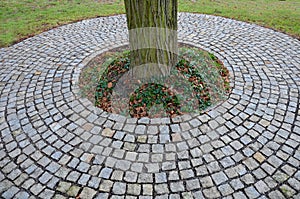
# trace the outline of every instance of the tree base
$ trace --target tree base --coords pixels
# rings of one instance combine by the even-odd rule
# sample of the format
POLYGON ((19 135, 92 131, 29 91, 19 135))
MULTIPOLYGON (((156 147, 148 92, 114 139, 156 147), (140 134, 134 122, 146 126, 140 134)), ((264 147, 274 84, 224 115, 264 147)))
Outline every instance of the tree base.
POLYGON ((101 55, 92 60, 87 67, 82 73, 80 79, 82 93, 84 93, 91 99, 94 93, 96 106, 108 112, 139 118, 144 117, 156 118, 165 117, 174 117, 178 115, 193 113, 198 113, 215 104, 225 99, 230 91, 229 82, 229 72, 216 57, 202 50, 184 47, 180 48, 179 59, 178 63, 172 68, 170 76, 161 78, 157 77, 145 80, 131 79, 126 76, 130 71, 130 52, 123 49, 119 52, 110 52, 105 56, 101 55), (90 90, 86 88, 93 86, 87 84, 88 81, 83 81, 91 75, 95 77, 90 79, 94 79, 100 76, 97 82, 97 86, 90 90))

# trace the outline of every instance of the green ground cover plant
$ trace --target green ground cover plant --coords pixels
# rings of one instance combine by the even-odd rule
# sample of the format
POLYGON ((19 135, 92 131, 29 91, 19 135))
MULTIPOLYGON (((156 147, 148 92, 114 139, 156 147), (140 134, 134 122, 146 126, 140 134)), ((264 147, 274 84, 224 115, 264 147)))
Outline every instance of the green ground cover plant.
POLYGON ((172 69, 169 77, 155 77, 150 79, 144 80, 132 78, 127 78, 126 74, 130 74, 130 51, 127 50, 119 52, 110 52, 95 57, 83 70, 80 79, 80 86, 83 96, 88 98, 95 103, 96 106, 108 112, 115 113, 138 118, 145 117, 162 117, 166 116, 171 117, 188 113, 194 113, 203 111, 210 106, 226 99, 227 95, 230 91, 229 78, 229 72, 223 65, 214 55, 200 49, 187 47, 180 47, 179 52, 178 63, 172 69), (127 81, 121 82, 122 88, 118 90, 122 93, 113 93, 120 80, 124 76, 127 81), (125 90, 130 91, 127 96, 125 90))

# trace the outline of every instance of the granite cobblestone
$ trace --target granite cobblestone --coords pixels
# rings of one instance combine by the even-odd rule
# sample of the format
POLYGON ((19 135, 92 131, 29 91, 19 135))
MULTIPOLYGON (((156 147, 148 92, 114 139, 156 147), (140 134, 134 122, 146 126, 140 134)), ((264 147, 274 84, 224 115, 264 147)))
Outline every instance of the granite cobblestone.
POLYGON ((79 95, 78 80, 82 69, 97 55, 114 48, 128 44, 125 15, 119 15, 86 20, 57 28, 33 37, 7 48, 0 48, 0 198, 32 198, 37 197, 62 198, 75 197, 79 195, 83 198, 175 198, 278 198, 299 197, 300 178, 299 167, 300 163, 299 142, 300 119, 299 114, 300 41, 282 33, 255 25, 219 17, 198 14, 180 13, 178 37, 180 42, 201 48, 214 54, 223 62, 230 72, 232 92, 226 100, 200 114, 188 114, 172 118, 146 118, 136 119, 108 113, 93 106, 91 102, 79 95))

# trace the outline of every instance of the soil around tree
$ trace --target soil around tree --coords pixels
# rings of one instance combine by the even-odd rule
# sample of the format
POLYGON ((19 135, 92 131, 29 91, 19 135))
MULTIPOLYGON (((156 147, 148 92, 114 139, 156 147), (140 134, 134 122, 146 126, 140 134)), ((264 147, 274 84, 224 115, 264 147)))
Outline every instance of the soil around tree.
POLYGON ((179 115, 200 112, 217 103, 226 99, 231 90, 229 82, 229 72, 219 59, 212 54, 200 49, 189 47, 185 45, 180 45, 179 52, 178 63, 172 69, 170 76, 167 78, 155 78, 150 81, 145 81, 137 79, 133 79, 122 82, 122 89, 127 89, 131 91, 128 96, 114 95, 115 88, 120 80, 130 69, 130 52, 127 46, 121 47, 99 55, 90 61, 81 73, 79 80, 79 85, 82 96, 86 97, 98 107, 108 112, 137 118, 146 117, 154 118, 165 117, 174 117, 179 115))

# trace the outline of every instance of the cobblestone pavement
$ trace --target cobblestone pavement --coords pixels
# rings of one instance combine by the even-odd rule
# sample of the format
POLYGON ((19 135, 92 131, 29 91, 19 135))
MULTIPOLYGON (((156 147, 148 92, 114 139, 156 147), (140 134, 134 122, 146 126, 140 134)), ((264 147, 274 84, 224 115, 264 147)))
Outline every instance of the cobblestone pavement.
POLYGON ((41 34, 9 47, 0 50, 0 129, 1 133, 0 154, 0 193, 3 198, 74 198, 79 195, 83 198, 214 198, 300 198, 300 149, 300 112, 299 108, 300 76, 300 42, 284 34, 254 25, 218 17, 195 14, 181 13, 179 17, 179 41, 199 47, 214 53, 230 71, 233 90, 228 100, 201 115, 185 115, 171 119, 167 118, 152 119, 144 118, 137 120, 103 112, 86 99, 79 97, 77 84, 80 71, 92 57, 102 52, 128 43, 125 16, 121 15, 88 20, 60 27, 41 34))

